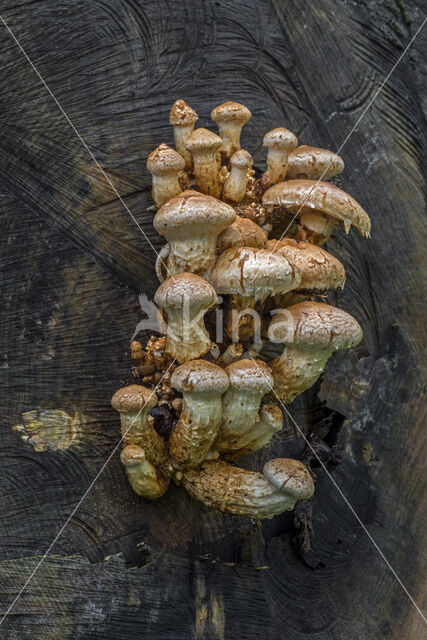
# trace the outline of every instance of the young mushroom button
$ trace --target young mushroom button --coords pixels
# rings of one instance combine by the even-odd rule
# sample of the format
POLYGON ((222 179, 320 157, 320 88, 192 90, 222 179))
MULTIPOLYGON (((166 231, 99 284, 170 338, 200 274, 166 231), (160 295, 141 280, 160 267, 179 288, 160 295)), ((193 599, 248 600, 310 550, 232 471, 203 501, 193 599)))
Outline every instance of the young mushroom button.
POLYGON ((229 385, 228 376, 222 368, 212 363, 202 360, 194 360, 186 363, 178 367, 171 376, 171 385, 183 394, 183 404, 179 420, 171 435, 169 442, 170 451, 173 463, 178 467, 183 468, 196 466, 204 460, 217 435, 222 415, 221 397, 229 385))
POLYGON ((342 157, 331 151, 325 149, 302 145, 293 150, 290 154, 288 158, 287 179, 300 179, 321 180, 325 181, 341 173, 344 168, 344 163, 342 157))
POLYGON ((220 171, 221 161, 219 150, 222 143, 221 138, 209 130, 202 128, 198 128, 192 132, 186 143, 186 148, 191 154, 194 166, 193 171, 196 181, 197 188, 203 193, 218 198, 221 196, 222 184, 220 171))
POLYGON ((268 151, 267 156, 267 175, 273 185, 283 180, 286 176, 288 163, 288 157, 290 153, 297 146, 298 141, 295 135, 285 128, 276 128, 265 134, 263 141, 263 146, 267 147, 268 151))
POLYGON ((171 198, 181 192, 181 189, 178 178, 179 174, 183 171, 185 163, 183 157, 165 144, 162 144, 148 156, 147 163, 147 169, 152 175, 152 196, 155 203, 156 207, 160 207, 171 198))
POLYGON ((230 164, 231 170, 224 183, 223 198, 234 202, 240 202, 245 196, 247 187, 248 171, 252 166, 252 157, 247 151, 240 149, 233 154, 230 160, 230 164))
POLYGON ((236 151, 240 149, 240 137, 242 128, 252 116, 250 110, 242 104, 235 102, 225 102, 212 110, 211 114, 211 118, 217 125, 219 129, 219 134, 222 140, 222 144, 221 151, 228 160, 236 151))
POLYGON ((308 301, 291 306, 275 315, 270 324, 268 333, 270 341, 281 342, 285 345, 282 355, 269 362, 274 380, 274 393, 281 401, 289 403, 297 396, 312 386, 323 371, 328 360, 335 351, 354 347, 362 340, 362 329, 356 320, 349 314, 338 308, 322 303, 308 301))
POLYGON ((189 137, 193 131, 195 123, 198 119, 196 112, 183 100, 181 99, 175 102, 171 109, 169 118, 170 122, 174 129, 174 134, 176 150, 183 158, 185 162, 185 170, 191 170, 193 165, 191 154, 186 148, 186 144, 189 137))
POLYGON ((217 303, 217 296, 213 287, 205 279, 190 273, 182 273, 173 276, 164 281, 155 293, 154 301, 167 314, 167 325, 166 352, 180 363, 199 357, 207 353, 211 347, 211 341, 204 324, 204 314, 217 303))
POLYGON ((145 452, 140 446, 133 444, 124 447, 121 453, 120 458, 122 463, 125 467, 129 481, 135 493, 151 500, 159 498, 164 494, 168 487, 169 483, 169 476, 164 470, 157 468, 147 460, 145 452))

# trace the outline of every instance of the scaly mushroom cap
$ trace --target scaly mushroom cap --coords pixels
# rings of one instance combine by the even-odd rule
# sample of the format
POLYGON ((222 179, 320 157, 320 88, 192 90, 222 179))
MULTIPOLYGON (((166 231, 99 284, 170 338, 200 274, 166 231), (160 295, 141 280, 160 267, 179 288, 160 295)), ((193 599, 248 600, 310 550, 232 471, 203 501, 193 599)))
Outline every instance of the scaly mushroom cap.
POLYGON ((131 444, 124 447, 120 455, 121 462, 126 466, 131 466, 137 464, 146 459, 145 452, 139 445, 131 444))
POLYGON ((247 169, 251 168, 253 163, 252 156, 245 150, 239 149, 232 155, 230 159, 230 163, 231 167, 235 167, 243 169, 247 169))
POLYGON ((181 155, 167 145, 163 143, 157 147, 148 157, 146 165, 149 172, 156 176, 165 175, 173 171, 177 172, 184 170, 185 162, 181 155))
POLYGON ((174 309, 178 310, 183 309, 187 302, 190 313, 196 313, 198 309, 203 309, 207 310, 217 303, 217 296, 215 290, 208 282, 198 275, 184 272, 173 276, 164 281, 157 290, 154 297, 154 302, 167 312, 168 309, 174 309))
POLYGON ((264 395, 273 388, 274 381, 269 366, 264 362, 260 360, 243 359, 229 365, 225 368, 230 382, 230 387, 239 391, 246 391, 253 392, 264 395))
POLYGON ((320 179, 325 181, 341 173, 344 168, 344 162, 342 158, 334 152, 324 149, 305 145, 301 145, 293 150, 289 155, 288 160, 287 179, 305 179, 316 180, 320 179))
POLYGON ((360 343, 363 333, 359 324, 351 315, 340 309, 324 303, 306 301, 289 307, 275 315, 269 326, 269 336, 288 345, 298 345, 329 350, 337 350, 351 348, 360 343))
POLYGON ((215 123, 233 121, 244 124, 252 117, 251 111, 245 106, 239 103, 228 101, 214 108, 211 113, 211 118, 215 123))
POLYGON ((187 125, 195 123, 198 119, 197 113, 183 100, 179 98, 173 105, 170 112, 169 120, 171 125, 176 126, 183 125, 187 125))
POLYGON ((266 208, 282 207, 291 214, 317 214, 329 219, 336 225, 343 225, 348 230, 352 224, 365 236, 369 236, 371 225, 369 217, 362 207, 348 194, 331 183, 325 182, 317 182, 313 180, 289 180, 274 185, 265 192, 262 202, 266 208))
POLYGON ((141 385, 129 385, 118 390, 113 396, 111 402, 112 407, 118 411, 126 413, 147 407, 150 409, 156 406, 158 399, 156 395, 152 390, 141 385))
POLYGON ((239 294, 246 297, 252 297, 256 300, 260 300, 266 296, 289 291, 296 288, 300 282, 300 276, 297 269, 292 266, 287 259, 280 255, 267 250, 248 247, 229 248, 220 255, 210 275, 210 281, 218 293, 227 294, 239 294))
POLYGON ((197 128, 192 132, 187 141, 186 146, 187 150, 193 153, 203 150, 218 150, 222 144, 222 139, 214 133, 204 128, 197 128))
POLYGON ((276 489, 291 496, 297 500, 302 500, 310 498, 314 492, 314 482, 306 466, 301 462, 297 460, 285 458, 277 458, 266 463, 263 468, 263 474, 276 489))
POLYGON ((344 268, 340 261, 322 248, 316 245, 302 241, 298 242, 294 239, 290 238, 285 238, 281 240, 270 240, 266 242, 265 248, 271 251, 276 252, 288 259, 299 271, 301 276, 301 282, 295 290, 321 293, 335 289, 342 289, 345 284, 346 277, 344 268))
POLYGON ((266 244, 268 235, 261 227, 248 218, 237 217, 235 221, 229 226, 218 236, 217 247, 221 252, 228 248, 237 247, 251 247, 262 248, 266 244))
POLYGON ((298 141, 296 136, 290 131, 285 128, 278 127, 266 133, 263 139, 263 146, 269 148, 286 150, 290 152, 292 150, 298 145, 298 141))
POLYGON ((176 368, 171 377, 171 385, 180 392, 193 392, 198 393, 211 392, 221 394, 227 390, 229 385, 229 379, 223 368, 204 360, 193 360, 185 363, 176 368))
POLYGON ((169 239, 171 237, 184 239, 197 233, 206 234, 219 233, 233 222, 236 218, 236 214, 233 208, 211 196, 192 190, 187 190, 172 198, 162 206, 156 214, 153 223, 156 230, 162 235, 169 239))

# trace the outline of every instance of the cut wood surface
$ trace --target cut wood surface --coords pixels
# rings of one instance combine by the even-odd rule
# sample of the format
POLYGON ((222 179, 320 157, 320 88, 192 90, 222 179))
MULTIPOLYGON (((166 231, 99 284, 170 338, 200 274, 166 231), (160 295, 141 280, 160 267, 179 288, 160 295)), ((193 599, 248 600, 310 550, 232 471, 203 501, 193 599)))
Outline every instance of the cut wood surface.
MULTIPOLYGON (((1 28, 0 192, 1 312, 0 614, 4 614, 92 482, 97 479, 0 628, 2 639, 200 640, 342 640, 409 639, 426 637, 423 619, 346 502, 345 496, 418 606, 423 606, 423 531, 427 525, 422 505, 424 453, 425 318, 423 312, 426 264, 424 224, 425 102, 427 26, 418 36, 366 113, 362 114, 424 20, 426 3, 401 1, 195 0, 4 1, 1 14, 124 201, 116 194, 3 24, 1 28), (248 105, 254 115, 243 131, 242 144, 253 156, 256 168, 265 169, 264 132, 285 125, 305 144, 340 150, 346 166, 337 183, 359 201, 372 218, 372 240, 337 230, 326 247, 346 265, 347 285, 331 301, 356 317, 365 332, 359 348, 333 356, 320 383, 289 406, 291 413, 327 466, 333 480, 315 462, 316 494, 312 502, 312 549, 303 551, 297 522, 307 522, 309 510, 287 513, 259 525, 246 518, 220 514, 191 498, 183 488, 173 487, 160 500, 149 502, 134 494, 114 449, 120 437, 119 416, 109 405, 116 389, 132 382, 128 344, 143 315, 137 298, 142 292, 151 300, 158 285, 154 271, 155 253, 164 243, 152 227, 150 177, 145 167, 147 155, 160 143, 174 144, 168 120, 169 108, 180 97, 199 113, 198 125, 216 130, 208 115, 213 107, 229 99, 248 105)), ((313 458, 287 415, 285 425, 269 447, 243 461, 255 471, 274 456, 313 458)))

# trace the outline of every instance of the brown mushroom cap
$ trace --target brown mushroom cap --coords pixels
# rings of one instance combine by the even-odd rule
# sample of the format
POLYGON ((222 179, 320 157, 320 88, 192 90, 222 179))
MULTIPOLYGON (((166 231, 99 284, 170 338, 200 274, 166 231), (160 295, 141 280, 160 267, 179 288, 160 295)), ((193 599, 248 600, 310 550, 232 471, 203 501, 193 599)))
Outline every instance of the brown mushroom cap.
POLYGON ((193 131, 189 137, 185 145, 187 150, 191 152, 195 152, 205 150, 217 150, 222 144, 222 140, 219 136, 212 132, 204 128, 198 128, 193 131))
POLYGON ((148 171, 153 174, 158 175, 163 175, 173 171, 179 171, 184 170, 185 162, 181 155, 167 145, 162 143, 149 155, 146 164, 148 171))
POLYGON ((237 217, 235 221, 223 231, 222 231, 217 240, 217 248, 221 251, 233 247, 256 247, 260 248, 264 246, 267 240, 268 234, 261 227, 248 218, 237 217))
POLYGON ((325 149, 305 145, 301 145, 294 149, 289 155, 288 160, 287 179, 307 179, 316 180, 320 179, 325 181, 342 172, 344 168, 344 162, 340 155, 325 149))
POLYGON ((288 180, 274 185, 267 190, 262 198, 263 206, 268 208, 283 207, 291 214, 318 214, 328 218, 335 224, 347 226, 353 225, 358 228, 361 234, 369 236, 371 225, 369 217, 362 207, 348 194, 329 182, 317 182, 313 180, 288 180))
POLYGON ((273 295, 277 293, 285 293, 300 285, 300 276, 298 270, 290 264, 288 260, 279 254, 267 250, 248 247, 229 248, 220 255, 210 275, 210 281, 218 293, 229 294, 238 294, 259 300, 269 295, 273 295))
POLYGON ((126 466, 128 466, 136 463, 140 463, 141 461, 146 459, 145 453, 143 449, 138 445, 134 444, 131 444, 124 447, 120 455, 121 462, 126 466))
POLYGON ((248 391, 259 392, 263 395, 272 389, 274 382, 269 366, 264 362, 260 360, 243 359, 228 365, 225 369, 230 381, 230 386, 234 389, 241 391, 248 391))
POLYGON ((263 146, 270 148, 281 149, 290 151, 294 149, 298 145, 298 141, 296 136, 290 131, 285 128, 278 127, 272 130, 265 134, 263 141, 263 146))
POLYGON ((245 106, 239 103, 228 101, 214 108, 211 113, 211 119, 215 122, 224 122, 233 121, 245 124, 252 116, 251 111, 245 106))
POLYGON ((298 500, 302 500, 310 498, 314 492, 314 483, 312 477, 307 468, 303 463, 297 460, 285 458, 279 458, 268 461, 264 466, 263 474, 276 489, 298 500))
POLYGON ((252 156, 247 151, 243 149, 239 149, 232 155, 230 159, 230 163, 231 167, 235 167, 245 169, 251 168, 253 163, 252 156))
POLYGON ((299 345, 330 350, 338 350, 353 347, 360 343, 363 333, 359 324, 351 315, 340 309, 324 303, 306 301, 289 307, 275 315, 270 324, 269 333, 275 339, 289 345, 299 345))
POLYGON ((169 118, 170 124, 174 126, 179 125, 187 125, 195 123, 198 119, 197 113, 183 100, 179 98, 173 105, 171 109, 169 118))
POLYGON ((150 409, 156 406, 158 399, 156 395, 152 390, 141 385, 129 385, 118 390, 113 396, 111 402, 112 407, 120 412, 127 412, 141 409, 147 406, 150 409))
POLYGON ((187 190, 168 200, 155 215, 153 223, 156 230, 162 235, 169 236, 170 231, 184 239, 189 235, 194 235, 194 231, 209 233, 220 232, 233 222, 236 218, 236 214, 233 208, 211 196, 195 191, 187 190))
POLYGON ((165 280, 156 291, 154 298, 156 304, 167 311, 167 309, 182 309, 186 300, 193 313, 196 308, 207 309, 213 306, 217 303, 217 295, 212 285, 201 277, 195 274, 185 272, 171 276, 165 280))
POLYGON ((322 248, 317 245, 301 241, 299 242, 291 238, 285 238, 281 240, 270 240, 266 242, 265 248, 284 256, 293 264, 298 268, 301 276, 301 283, 295 290, 315 292, 323 292, 335 289, 342 289, 345 284, 346 276, 344 267, 340 261, 322 248))
POLYGON ((180 392, 194 392, 198 393, 211 392, 222 394, 229 388, 229 379, 224 369, 214 364, 204 360, 191 360, 177 367, 173 373, 170 381, 172 386, 180 392))

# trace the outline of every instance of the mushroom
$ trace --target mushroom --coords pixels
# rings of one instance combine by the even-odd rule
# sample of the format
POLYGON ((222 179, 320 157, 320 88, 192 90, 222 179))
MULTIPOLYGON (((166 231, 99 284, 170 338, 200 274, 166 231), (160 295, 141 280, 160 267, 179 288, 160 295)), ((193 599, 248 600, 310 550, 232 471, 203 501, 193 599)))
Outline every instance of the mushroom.
POLYGON ((222 400, 222 421, 214 447, 221 452, 234 448, 240 448, 238 442, 241 435, 251 430, 258 417, 262 397, 272 388, 274 382, 269 367, 261 360, 244 359, 228 365, 225 369, 230 381, 230 385, 222 400))
POLYGON ((243 218, 238 216, 234 222, 218 235, 217 245, 217 249, 221 252, 229 248, 236 247, 250 247, 263 248, 267 240, 268 234, 258 225, 248 218, 243 218))
POLYGON ((300 281, 298 270, 293 267, 285 257, 267 250, 248 247, 229 248, 221 254, 210 274, 209 279, 218 293, 230 295, 231 310, 226 320, 226 328, 228 336, 237 342, 239 337, 243 340, 247 340, 252 337, 255 327, 259 325, 259 318, 254 308, 256 302, 264 300, 267 296, 290 291, 299 285, 300 281))
POLYGON ((218 198, 221 196, 222 184, 220 171, 221 161, 219 150, 222 143, 221 138, 212 132, 204 128, 198 128, 191 133, 186 143, 186 148, 191 154, 194 166, 193 171, 196 181, 197 188, 203 193, 218 198))
POLYGON ((321 180, 325 181, 341 173, 344 168, 344 163, 342 158, 337 154, 328 150, 305 145, 302 145, 293 150, 289 155, 288 160, 287 179, 300 179, 321 180))
POLYGON ((228 101, 222 104, 213 109, 211 113, 211 118, 217 125, 219 129, 219 134, 222 140, 222 144, 221 151, 228 160, 236 151, 240 149, 240 137, 243 126, 248 122, 252 115, 249 109, 240 103, 228 101))
POLYGON ((135 444, 131 444, 124 447, 119 458, 126 468, 128 479, 135 493, 151 500, 159 498, 164 494, 168 487, 169 483, 169 476, 164 470, 157 468, 147 460, 144 450, 139 446, 135 444))
POLYGON ((263 146, 268 148, 267 161, 267 170, 266 174, 273 185, 283 180, 286 176, 288 163, 288 157, 290 153, 297 146, 298 141, 295 135, 290 131, 284 128, 276 128, 265 134, 263 141, 263 146))
POLYGON ((214 289, 206 280, 192 273, 182 273, 171 277, 164 281, 157 290, 154 299, 155 303, 167 314, 166 352, 180 363, 197 358, 207 353, 211 347, 211 340, 204 324, 204 314, 217 303, 217 296, 214 289))
POLYGON ((248 171, 252 166, 252 157, 248 152, 242 149, 240 149, 231 156, 230 163, 231 168, 229 174, 225 180, 224 184, 223 195, 224 198, 233 202, 240 202, 245 197, 246 193, 248 177, 248 171))
POLYGON ((170 200, 162 206, 155 216, 153 223, 155 228, 159 233, 167 238, 169 245, 169 254, 165 260, 166 267, 171 275, 186 271, 200 275, 207 273, 214 263, 216 258, 216 243, 218 235, 236 220, 236 213, 232 207, 210 196, 202 194, 196 191, 187 190, 170 200))
POLYGON ((169 120, 174 129, 175 146, 178 153, 184 158, 186 170, 191 170, 193 165, 191 154, 186 148, 186 142, 193 131, 195 123, 198 119, 196 112, 183 100, 181 99, 175 102, 172 107, 170 113, 169 120))
POLYGON ((265 404, 261 406, 259 413, 259 418, 253 425, 251 429, 243 434, 233 443, 229 447, 226 451, 223 451, 222 456, 227 460, 234 460, 248 455, 260 449, 268 443, 274 435, 277 432, 282 428, 283 422, 282 412, 278 406, 274 404, 265 404))
POLYGON ((224 368, 229 365, 241 359, 244 349, 242 344, 238 343, 231 343, 219 357, 217 361, 218 365, 224 368))
POLYGON ((312 477, 304 464, 296 460, 284 458, 278 458, 270 461, 264 466, 262 474, 233 466, 222 461, 214 461, 204 462, 199 470, 189 470, 184 473, 183 484, 189 493, 206 504, 220 511, 259 519, 270 518, 285 511, 293 509, 297 501, 310 498, 314 491, 314 485, 312 477))
POLYGON ((221 396, 229 386, 228 374, 220 367, 212 363, 202 360, 192 360, 178 367, 171 376, 171 385, 177 390, 183 394, 183 404, 179 419, 169 439, 169 447, 173 463, 177 466, 183 468, 197 466, 203 461, 216 437, 222 416, 221 396))
POLYGON ((315 244, 322 244, 328 240, 334 225, 343 225, 347 234, 353 224, 363 235, 369 237, 371 226, 369 217, 360 205, 348 194, 331 183, 308 180, 289 180, 273 186, 264 193, 262 204, 269 211, 278 208, 299 217, 300 226, 297 236, 297 240, 306 240, 315 244))
POLYGON ((157 405, 157 395, 150 389, 140 385, 129 385, 118 390, 113 396, 111 402, 112 407, 120 412, 121 428, 122 437, 124 441, 125 445, 138 445, 143 448, 148 461, 157 466, 165 463, 168 458, 167 446, 165 442, 155 429, 148 415, 148 411, 157 405))
POLYGON ((170 147, 163 143, 148 156, 146 165, 148 170, 152 175, 152 197, 155 203, 156 207, 160 207, 171 198, 181 192, 181 187, 179 183, 178 177, 184 168, 185 163, 183 157, 170 147))
POLYGON ((354 347, 362 340, 362 329, 356 320, 349 314, 342 310, 324 303, 307 301, 289 307, 276 314, 270 324, 268 333, 269 339, 275 342, 282 342, 285 346, 281 355, 270 362, 274 381, 274 394, 283 402, 291 402, 297 396, 312 386, 323 371, 328 360, 335 351, 354 347))

